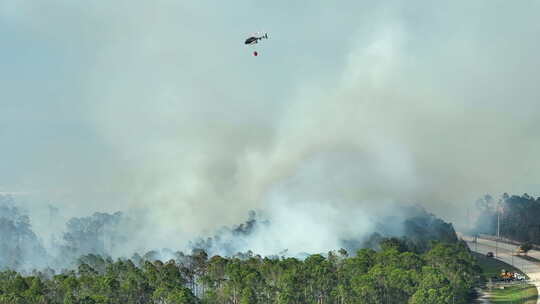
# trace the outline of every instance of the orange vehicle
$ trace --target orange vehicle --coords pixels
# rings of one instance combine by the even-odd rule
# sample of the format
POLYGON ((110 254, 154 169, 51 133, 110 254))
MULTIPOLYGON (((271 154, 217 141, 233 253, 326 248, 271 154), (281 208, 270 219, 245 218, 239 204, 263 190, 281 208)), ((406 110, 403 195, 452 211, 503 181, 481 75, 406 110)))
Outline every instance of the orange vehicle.
POLYGON ((500 276, 502 280, 509 281, 513 280, 515 279, 515 275, 514 272, 510 272, 503 269, 501 272, 500 276))

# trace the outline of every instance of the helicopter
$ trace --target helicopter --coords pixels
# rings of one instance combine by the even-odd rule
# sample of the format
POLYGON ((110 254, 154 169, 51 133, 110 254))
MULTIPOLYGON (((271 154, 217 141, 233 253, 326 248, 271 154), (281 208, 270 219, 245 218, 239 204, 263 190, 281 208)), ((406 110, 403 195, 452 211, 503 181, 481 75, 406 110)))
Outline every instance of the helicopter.
MULTIPOLYGON (((251 36, 245 40, 244 44, 247 45, 253 45, 258 44, 259 41, 263 39, 268 39, 268 34, 266 33, 263 35, 255 35, 251 36)), ((254 50, 253 54, 254 56, 258 56, 258 52, 254 50)))
POLYGON ((260 36, 252 36, 246 39, 245 42, 246 45, 252 45, 257 44, 259 40, 266 39, 268 39, 268 35, 266 32, 264 35, 260 36))

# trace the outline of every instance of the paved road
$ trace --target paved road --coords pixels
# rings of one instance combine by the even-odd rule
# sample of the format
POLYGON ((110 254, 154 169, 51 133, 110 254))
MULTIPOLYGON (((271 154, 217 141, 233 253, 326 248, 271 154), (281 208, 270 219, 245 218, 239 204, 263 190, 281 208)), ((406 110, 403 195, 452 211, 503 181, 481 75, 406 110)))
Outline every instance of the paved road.
MULTIPOLYGON (((497 258, 502 261, 512 265, 528 275, 530 279, 530 283, 535 285, 540 295, 540 263, 532 262, 512 255, 512 252, 516 252, 517 246, 515 245, 507 244, 479 238, 477 239, 477 243, 473 243, 471 237, 463 236, 462 237, 473 251, 483 254, 490 252, 497 253, 497 258)), ((531 256, 540 259, 540 251, 533 250, 528 253, 531 256)), ((537 304, 540 304, 540 296, 537 300, 537 304)))

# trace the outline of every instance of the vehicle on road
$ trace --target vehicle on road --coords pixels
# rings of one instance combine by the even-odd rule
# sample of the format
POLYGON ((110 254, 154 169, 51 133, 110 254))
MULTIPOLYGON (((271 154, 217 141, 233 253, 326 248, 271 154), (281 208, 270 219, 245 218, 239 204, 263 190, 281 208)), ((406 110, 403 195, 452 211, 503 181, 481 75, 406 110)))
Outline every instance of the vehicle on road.
POLYGON ((502 269, 500 275, 500 280, 503 281, 509 282, 514 281, 521 281, 526 279, 524 275, 517 272, 505 271, 507 270, 502 269))

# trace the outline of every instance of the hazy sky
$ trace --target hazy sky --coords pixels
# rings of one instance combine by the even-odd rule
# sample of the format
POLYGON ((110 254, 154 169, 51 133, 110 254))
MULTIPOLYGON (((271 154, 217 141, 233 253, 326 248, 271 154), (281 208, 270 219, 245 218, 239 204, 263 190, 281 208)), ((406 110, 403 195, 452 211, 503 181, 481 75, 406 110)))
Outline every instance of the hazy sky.
POLYGON ((150 208, 147 224, 165 238, 180 232, 191 233, 240 221, 249 209, 291 204, 291 209, 331 208, 336 224, 352 205, 366 211, 380 202, 421 203, 452 221, 464 214, 459 207, 486 193, 529 193, 537 196, 540 190, 540 88, 540 1, 284 1, 205 1, 156 0, 151 1, 0 0, 0 192, 27 192, 43 201, 65 206, 70 214, 150 208), (243 46, 243 40, 255 31, 268 31, 270 38, 256 47, 259 57, 250 55, 254 48, 243 46))

